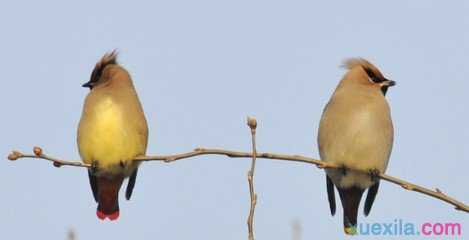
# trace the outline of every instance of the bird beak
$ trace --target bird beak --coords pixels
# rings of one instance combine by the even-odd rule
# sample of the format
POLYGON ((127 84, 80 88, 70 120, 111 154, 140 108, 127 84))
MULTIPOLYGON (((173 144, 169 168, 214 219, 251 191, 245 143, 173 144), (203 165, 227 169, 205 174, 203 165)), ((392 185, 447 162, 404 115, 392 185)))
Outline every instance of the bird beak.
POLYGON ((391 87, 396 85, 396 82, 391 80, 386 79, 386 80, 380 83, 381 87, 391 87))
POLYGON ((90 82, 87 82, 83 84, 82 87, 89 88, 91 89, 93 86, 94 85, 90 82))

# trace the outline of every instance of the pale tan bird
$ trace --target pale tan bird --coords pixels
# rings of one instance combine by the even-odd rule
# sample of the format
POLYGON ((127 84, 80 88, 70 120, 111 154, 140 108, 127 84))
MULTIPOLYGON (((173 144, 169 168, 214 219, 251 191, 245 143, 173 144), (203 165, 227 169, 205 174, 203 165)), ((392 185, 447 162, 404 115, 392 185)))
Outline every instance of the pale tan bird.
POLYGON ((116 60, 118 54, 114 51, 104 55, 96 65, 89 81, 82 85, 91 89, 85 100, 83 110, 78 129, 78 137, 77 137, 79 152, 83 162, 93 166, 88 172, 90 183, 95 201, 98 203, 97 212, 98 218, 116 220, 119 216, 118 194, 124 179, 130 176, 126 191, 126 200, 130 199, 136 180, 139 162, 131 161, 138 156, 145 155, 147 146, 148 132, 147 123, 143 110, 129 74, 116 60))
POLYGON ((318 141, 320 156, 323 161, 339 165, 342 169, 326 169, 326 175, 327 191, 331 214, 334 215, 336 211, 334 185, 338 190, 344 212, 343 218, 344 230, 346 234, 356 234, 357 212, 363 192, 368 188, 368 193, 365 201, 364 212, 366 217, 369 213, 379 188, 379 180, 376 176, 377 173, 384 173, 387 167, 393 144, 393 127, 389 106, 385 98, 388 87, 394 86, 395 82, 385 78, 378 69, 365 59, 350 59, 345 61, 344 66, 349 70, 342 79, 324 110, 320 123, 318 141), (351 168, 369 172, 369 174, 361 173, 354 171, 347 171, 351 168))

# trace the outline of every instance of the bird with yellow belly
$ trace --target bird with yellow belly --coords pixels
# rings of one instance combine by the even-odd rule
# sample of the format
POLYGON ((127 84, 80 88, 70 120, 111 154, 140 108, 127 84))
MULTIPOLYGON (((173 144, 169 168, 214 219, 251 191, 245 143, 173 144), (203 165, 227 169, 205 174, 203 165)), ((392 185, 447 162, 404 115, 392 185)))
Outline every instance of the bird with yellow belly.
POLYGON ((90 88, 90 92, 86 98, 78 129, 78 146, 80 155, 84 163, 91 164, 92 168, 88 170, 89 179, 94 197, 98 204, 97 211, 98 218, 116 220, 119 216, 118 194, 124 179, 130 176, 126 191, 126 200, 130 199, 135 184, 139 163, 132 160, 136 157, 145 155, 146 151, 148 135, 148 129, 143 110, 129 74, 124 68, 117 64, 117 54, 113 52, 105 55, 96 65, 89 81, 82 86, 90 88))

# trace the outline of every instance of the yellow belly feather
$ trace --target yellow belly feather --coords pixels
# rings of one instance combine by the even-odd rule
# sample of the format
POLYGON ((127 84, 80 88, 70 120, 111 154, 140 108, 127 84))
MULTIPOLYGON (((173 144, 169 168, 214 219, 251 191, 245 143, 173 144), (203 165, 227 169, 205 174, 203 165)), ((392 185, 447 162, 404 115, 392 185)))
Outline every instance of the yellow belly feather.
POLYGON ((119 106, 114 103, 111 99, 105 99, 95 106, 94 105, 92 111, 88 114, 80 122, 78 142, 80 154, 84 162, 90 164, 96 160, 100 171, 112 174, 117 174, 122 173, 128 176, 134 168, 132 164, 127 164, 142 152, 142 143, 139 143, 138 134, 131 127, 130 123, 126 121, 125 114, 119 106), (122 168, 121 163, 125 163, 126 167, 122 168))

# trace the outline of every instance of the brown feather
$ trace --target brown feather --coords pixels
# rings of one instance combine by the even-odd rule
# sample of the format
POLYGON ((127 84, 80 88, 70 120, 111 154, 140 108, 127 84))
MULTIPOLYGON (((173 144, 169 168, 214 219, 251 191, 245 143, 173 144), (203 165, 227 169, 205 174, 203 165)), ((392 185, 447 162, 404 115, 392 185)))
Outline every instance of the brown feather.
POLYGON ((338 188, 339 193, 340 197, 343 207, 343 221, 344 229, 347 228, 352 227, 356 227, 357 223, 357 215, 359 206, 364 189, 359 188, 354 186, 355 187, 345 188, 338 188))
POLYGON ((369 75, 373 75, 377 77, 377 78, 384 79, 384 75, 380 72, 378 68, 365 59, 361 58, 351 58, 344 60, 344 61, 342 66, 347 69, 351 70, 355 68, 356 67, 360 67, 364 69, 367 73, 369 75))
POLYGON ((118 194, 124 178, 123 176, 116 176, 111 178, 106 176, 97 177, 98 189, 98 210, 107 215, 110 215, 114 213, 119 210, 118 198, 118 194))

